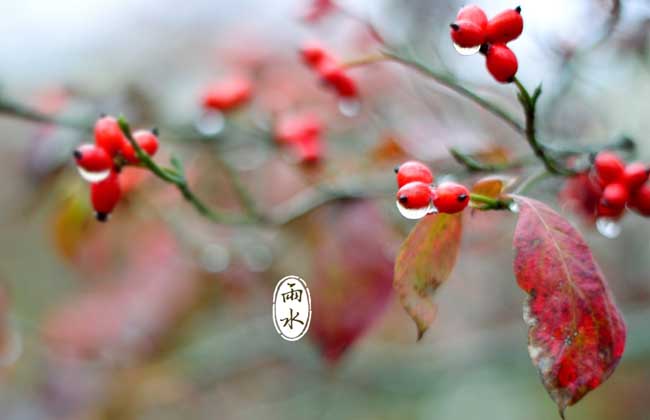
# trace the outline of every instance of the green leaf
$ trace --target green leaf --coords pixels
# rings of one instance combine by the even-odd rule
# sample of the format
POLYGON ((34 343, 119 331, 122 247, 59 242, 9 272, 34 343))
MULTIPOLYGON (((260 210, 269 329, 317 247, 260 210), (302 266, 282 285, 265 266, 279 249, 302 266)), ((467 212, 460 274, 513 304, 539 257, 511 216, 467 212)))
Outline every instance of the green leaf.
POLYGON ((419 221, 401 246, 395 265, 393 285, 399 296, 402 305, 415 322, 418 330, 418 341, 436 318, 437 308, 430 298, 435 292, 448 278, 456 262, 460 246, 462 230, 462 215, 437 214, 427 216, 419 221))

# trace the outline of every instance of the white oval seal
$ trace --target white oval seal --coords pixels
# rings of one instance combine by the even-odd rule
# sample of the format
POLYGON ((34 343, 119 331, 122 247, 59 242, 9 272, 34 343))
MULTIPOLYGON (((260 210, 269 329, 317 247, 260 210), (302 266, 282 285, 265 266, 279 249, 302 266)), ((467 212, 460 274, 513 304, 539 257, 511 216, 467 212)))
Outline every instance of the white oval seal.
POLYGON ((291 275, 283 278, 277 283, 273 297, 273 320, 276 330, 281 337, 288 341, 296 341, 303 337, 308 330, 311 319, 311 300, 309 290, 305 282, 299 277, 291 275))

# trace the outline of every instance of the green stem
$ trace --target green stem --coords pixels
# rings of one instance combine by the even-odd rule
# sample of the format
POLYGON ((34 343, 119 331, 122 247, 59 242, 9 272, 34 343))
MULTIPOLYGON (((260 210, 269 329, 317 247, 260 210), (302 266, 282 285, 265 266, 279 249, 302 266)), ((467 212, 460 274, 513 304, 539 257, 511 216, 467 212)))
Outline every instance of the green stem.
POLYGON ((474 193, 470 193, 470 200, 475 203, 480 203, 485 205, 477 208, 480 210, 509 210, 512 200, 504 200, 496 198, 489 197, 484 195, 474 193))
POLYGON ((93 125, 87 121, 74 119, 65 117, 57 117, 43 113, 2 96, 0 96, 0 113, 13 116, 14 117, 29 121, 55 125, 58 126, 84 131, 92 131, 93 125))
POLYGON ((498 164, 494 164, 482 162, 471 156, 462 152, 455 148, 450 148, 449 151, 452 156, 458 163, 462 165, 470 172, 496 172, 511 169, 518 168, 524 165, 524 160, 517 160, 498 164))
POLYGON ((216 211, 210 208, 197 197, 191 190, 188 185, 184 174, 171 168, 164 168, 157 165, 150 157, 147 153, 143 151, 133 137, 129 124, 123 117, 119 117, 118 122, 123 133, 134 149, 137 157, 141 164, 162 180, 176 186, 183 196, 200 214, 214 222, 218 223, 237 224, 247 224, 256 221, 248 217, 242 217, 237 214, 216 211))
POLYGON ((469 99, 485 110, 500 118, 507 124, 517 132, 523 134, 525 130, 523 126, 508 112, 499 106, 486 99, 461 85, 453 76, 431 69, 426 65, 412 58, 406 57, 394 52, 384 50, 380 53, 391 60, 407 66, 434 80, 444 86, 469 99))

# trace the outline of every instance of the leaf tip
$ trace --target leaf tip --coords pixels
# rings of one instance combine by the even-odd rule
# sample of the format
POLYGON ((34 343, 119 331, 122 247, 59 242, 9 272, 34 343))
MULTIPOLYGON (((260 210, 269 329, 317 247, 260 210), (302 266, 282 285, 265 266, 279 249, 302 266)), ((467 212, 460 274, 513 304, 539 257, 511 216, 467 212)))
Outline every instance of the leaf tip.
POLYGON ((416 341, 420 342, 423 337, 425 333, 428 329, 428 326, 418 324, 417 327, 418 331, 417 332, 417 339, 416 341))
POLYGON ((560 417, 562 420, 566 420, 565 413, 565 411, 566 407, 560 406, 558 406, 558 413, 560 417))

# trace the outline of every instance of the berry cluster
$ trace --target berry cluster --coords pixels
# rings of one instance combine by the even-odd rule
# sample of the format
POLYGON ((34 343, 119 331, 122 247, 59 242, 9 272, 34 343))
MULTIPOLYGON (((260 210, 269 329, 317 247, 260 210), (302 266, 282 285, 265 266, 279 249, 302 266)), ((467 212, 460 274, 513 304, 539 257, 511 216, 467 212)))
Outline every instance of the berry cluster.
POLYGON ((523 20, 520 6, 514 9, 503 11, 489 20, 483 10, 475 5, 469 5, 460 10, 454 23, 450 25, 450 34, 454 44, 463 49, 469 49, 474 52, 481 51, 486 57, 487 68, 491 75, 500 83, 511 83, 518 70, 518 63, 516 55, 507 47, 507 43, 519 37, 523 31, 523 20))
MULTIPOLYGON (((73 153, 78 168, 83 177, 91 183, 91 200, 97 220, 105 222, 121 198, 121 190, 119 180, 119 173, 122 166, 126 164, 138 164, 139 160, 132 145, 124 135, 116 119, 110 116, 99 118, 94 127, 95 144, 82 144, 73 153)), ((143 151, 152 156, 158 151, 158 140, 156 129, 150 131, 142 130, 133 133, 133 138, 143 151)))
POLYGON ((249 79, 241 76, 232 76, 216 83, 208 87, 205 91, 202 97, 202 105, 204 109, 222 112, 233 110, 247 102, 250 99, 252 91, 252 85, 249 79))
POLYGON ((640 162, 626 164, 613 152, 606 151, 598 153, 595 157, 593 167, 589 175, 590 181, 590 187, 599 198, 596 210, 597 216, 615 219, 621 218, 627 206, 644 216, 650 217, 650 185, 648 181, 650 169, 640 162))
POLYGON ((324 49, 321 45, 313 42, 308 42, 300 49, 300 54, 304 63, 318 74, 325 85, 334 90, 341 99, 354 99, 358 97, 358 91, 356 83, 347 73, 337 58, 324 49))
POLYGON ((443 182, 438 185, 434 184, 435 179, 429 168, 421 162, 413 161, 408 161, 396 168, 398 191, 396 196, 399 207, 411 210, 426 210, 425 213, 458 213, 466 208, 470 200, 470 191, 464 186, 454 182, 443 182))
POLYGON ((309 164, 318 162, 323 156, 322 124, 319 118, 313 114, 307 113, 302 114, 287 115, 279 119, 276 123, 274 129, 275 140, 278 144, 289 146, 298 158, 301 163, 309 164))

